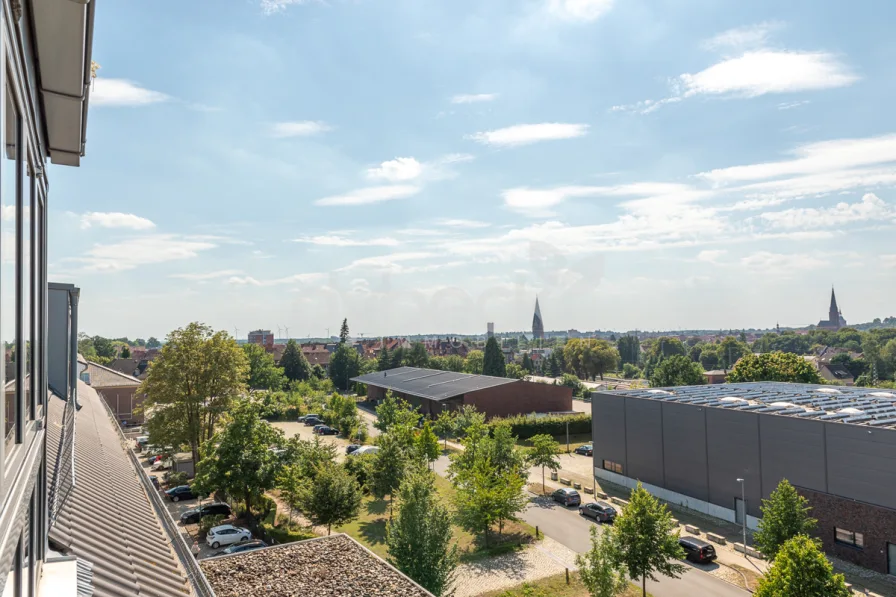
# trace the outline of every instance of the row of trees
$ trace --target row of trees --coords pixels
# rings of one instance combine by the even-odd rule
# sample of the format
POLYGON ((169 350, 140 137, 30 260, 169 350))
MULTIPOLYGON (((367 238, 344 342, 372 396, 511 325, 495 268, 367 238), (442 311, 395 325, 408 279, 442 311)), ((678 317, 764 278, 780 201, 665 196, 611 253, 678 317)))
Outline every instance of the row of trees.
POLYGON ((111 339, 96 335, 90 336, 83 332, 78 334, 78 349, 80 354, 90 361, 106 364, 117 358, 131 358, 131 347, 160 348, 162 342, 151 336, 148 341, 141 338, 132 341, 126 337, 111 339))

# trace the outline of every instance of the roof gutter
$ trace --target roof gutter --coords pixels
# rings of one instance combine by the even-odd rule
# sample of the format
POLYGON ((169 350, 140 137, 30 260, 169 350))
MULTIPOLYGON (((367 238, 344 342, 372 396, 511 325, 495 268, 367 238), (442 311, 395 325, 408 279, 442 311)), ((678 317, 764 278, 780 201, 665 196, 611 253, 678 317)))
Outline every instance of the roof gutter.
POLYGON ((82 108, 80 150, 80 155, 84 157, 86 148, 86 141, 88 109, 91 81, 92 50, 95 16, 95 8, 96 0, 71 0, 77 3, 87 4, 86 27, 85 35, 86 39, 84 71, 84 91, 82 97, 82 108))

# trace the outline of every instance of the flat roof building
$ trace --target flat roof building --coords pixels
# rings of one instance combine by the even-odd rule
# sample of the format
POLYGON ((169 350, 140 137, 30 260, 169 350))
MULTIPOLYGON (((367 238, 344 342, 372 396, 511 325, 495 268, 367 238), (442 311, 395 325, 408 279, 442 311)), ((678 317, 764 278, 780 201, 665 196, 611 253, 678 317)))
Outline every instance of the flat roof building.
POLYGON ((788 479, 812 505, 812 516, 818 519, 817 534, 827 552, 842 559, 885 573, 896 574, 896 391, 865 388, 763 382, 596 392, 592 398, 594 476, 631 488, 640 480, 646 489, 663 500, 739 524, 745 511, 749 527, 756 528, 762 499, 767 499, 782 479, 788 479))
POLYGON ((367 400, 375 401, 383 399, 388 390, 419 408, 423 414, 437 415, 444 410, 455 410, 465 405, 472 405, 489 417, 540 412, 566 412, 572 410, 572 389, 564 386, 529 382, 515 379, 409 367, 403 367, 355 377, 351 381, 367 384, 367 400))

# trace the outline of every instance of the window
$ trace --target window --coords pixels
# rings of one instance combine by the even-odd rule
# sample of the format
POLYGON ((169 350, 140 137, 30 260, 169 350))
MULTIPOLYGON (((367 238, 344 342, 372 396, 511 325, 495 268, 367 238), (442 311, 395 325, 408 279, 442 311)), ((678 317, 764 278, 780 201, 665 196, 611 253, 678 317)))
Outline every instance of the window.
POLYGON ((8 443, 16 440, 16 420, 20 413, 16 392, 17 368, 15 362, 15 352, 17 344, 16 285, 17 228, 19 221, 17 194, 17 169, 20 163, 18 149, 21 143, 20 119, 13 96, 7 89, 5 100, 2 102, 5 148, 0 164, 0 230, 0 338, 4 351, 3 359, 5 376, 2 380, 5 386, 4 391, 0 397, 4 403, 2 411, 4 419, 3 433, 8 443))
POLYGON ((621 464, 617 463, 607 460, 603 460, 603 469, 614 472, 619 474, 623 474, 623 468, 621 464))
POLYGON ((839 528, 835 528, 835 542, 857 548, 863 548, 864 546, 863 534, 839 528))

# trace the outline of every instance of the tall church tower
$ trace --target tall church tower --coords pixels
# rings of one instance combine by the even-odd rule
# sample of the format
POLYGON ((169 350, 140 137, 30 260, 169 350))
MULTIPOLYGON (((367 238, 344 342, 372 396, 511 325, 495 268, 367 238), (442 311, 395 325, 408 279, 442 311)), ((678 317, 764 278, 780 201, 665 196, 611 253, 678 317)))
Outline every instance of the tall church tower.
POLYGON ((829 319, 828 321, 832 324, 839 326, 840 314, 836 300, 834 289, 832 286, 831 299, 829 313, 829 319))
POLYGON ((533 338, 544 339, 544 325, 538 299, 536 296, 535 312, 534 313, 532 327, 533 338))

